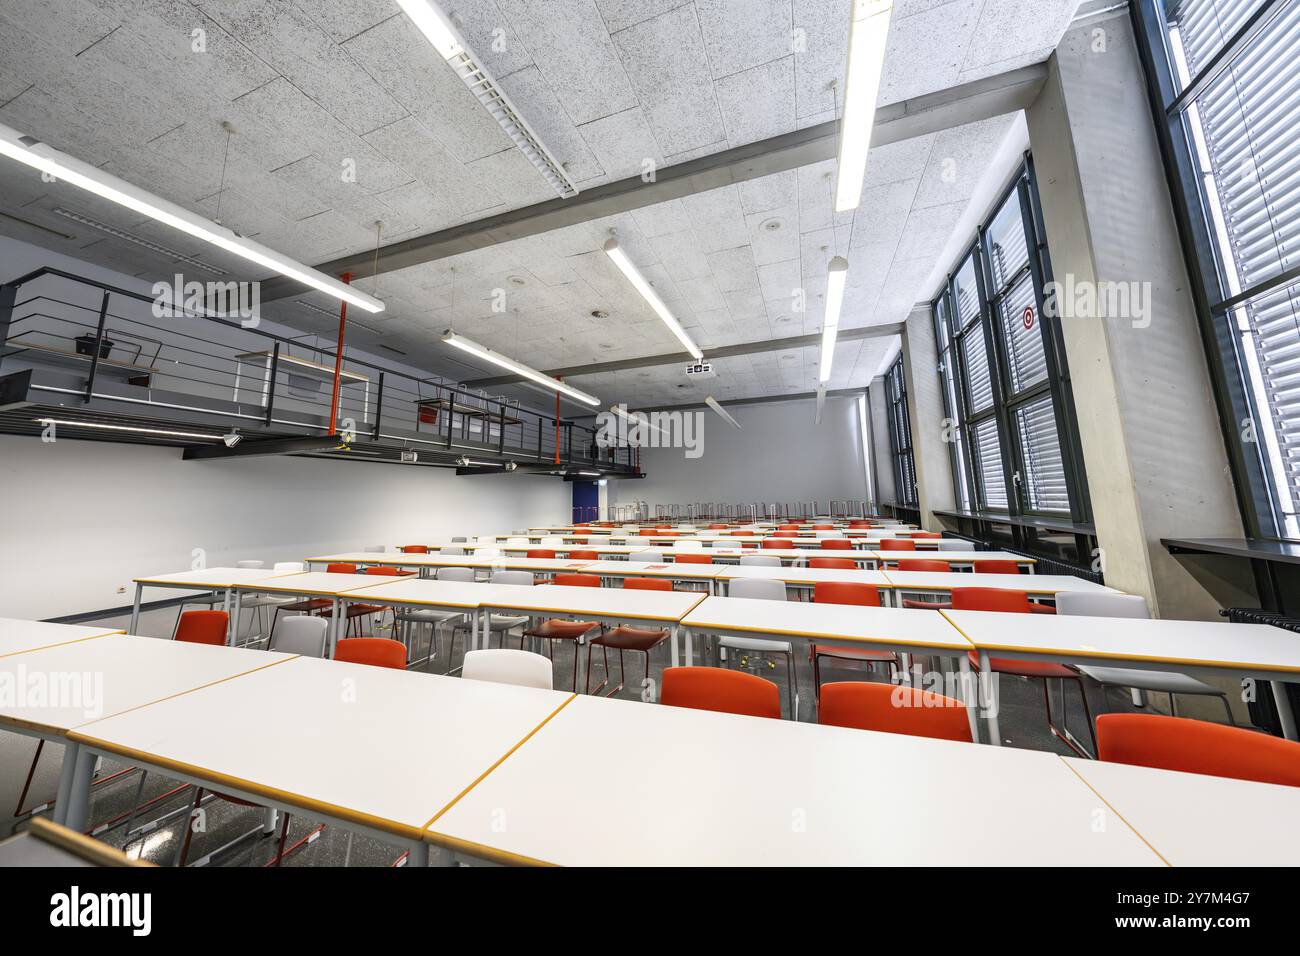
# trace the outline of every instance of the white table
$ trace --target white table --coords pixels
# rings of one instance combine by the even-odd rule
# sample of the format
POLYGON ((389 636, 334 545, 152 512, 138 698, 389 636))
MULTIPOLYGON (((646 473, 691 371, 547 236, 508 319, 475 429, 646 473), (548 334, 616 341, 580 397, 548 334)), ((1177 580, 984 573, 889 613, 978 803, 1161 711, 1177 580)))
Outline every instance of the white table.
POLYGON ((414 864, 426 862, 428 846, 422 839, 426 825, 569 700, 570 694, 313 658, 298 658, 79 728, 72 736, 84 755, 111 754, 182 780, 283 811, 300 811, 410 847, 414 864))
POLYGON ((199 591, 223 591, 223 608, 229 615, 227 643, 234 643, 240 615, 239 596, 233 593, 235 585, 268 580, 293 574, 298 572, 238 568, 219 567, 199 569, 135 578, 135 591, 129 631, 134 634, 138 629, 143 588, 149 587, 199 591))
POLYGON ((0 657, 5 657, 47 647, 86 640, 110 634, 124 633, 120 630, 96 626, 81 626, 58 624, 0 617, 0 657))
POLYGON ((901 560, 941 560, 951 565, 972 566, 977 561, 1014 561, 1029 573, 1034 573, 1037 563, 1035 558, 1004 551, 986 551, 928 550, 923 554, 912 552, 886 551, 878 551, 873 552, 878 560, 882 570, 893 570, 885 564, 894 564, 901 560))
POLYGON ((583 573, 599 575, 603 579, 624 579, 630 577, 650 577, 678 581, 705 582, 709 587, 712 594, 713 584, 725 571, 732 569, 729 565, 692 563, 628 561, 604 561, 588 564, 583 573))
POLYGON ((764 580, 779 581, 802 590, 811 590, 820 582, 869 584, 887 592, 892 586, 887 576, 880 571, 827 568, 815 568, 802 566, 765 567, 761 566, 725 566, 718 578, 728 588, 733 580, 764 580))
POLYGON ((956 658, 959 683, 944 693, 965 702, 974 740, 979 740, 975 708, 976 695, 968 655, 974 646, 937 613, 927 610, 721 597, 709 597, 681 621, 686 640, 686 665, 693 664, 692 631, 743 637, 761 635, 801 641, 889 651, 905 655, 918 654, 956 658))
MULTIPOLYGON (((1294 633, 1270 625, 1204 621, 1157 620, 1071 616, 1045 616, 998 612, 945 610, 941 612, 979 651, 982 673, 989 674, 989 656, 1045 660, 1071 664, 1103 664, 1138 669, 1181 672, 1195 675, 1232 673, 1271 682, 1285 736, 1297 740, 1295 720, 1282 682, 1300 682, 1300 641, 1294 633)), ((995 744, 999 744, 996 707, 991 709, 990 725, 995 744)))
POLYGON ((885 570, 885 574, 896 591, 914 593, 949 593, 954 588, 984 587, 1022 591, 1034 596, 1051 597, 1062 591, 1072 591, 1115 594, 1123 592, 1071 575, 1034 575, 957 572, 920 572, 885 570))
MULTIPOLYGON (((21 699, 0 703, 0 727, 48 741, 65 738, 72 730, 108 715, 124 713, 156 701, 182 695, 258 669, 275 666, 289 660, 292 655, 116 634, 50 646, 0 659, 0 673, 16 687, 46 686, 52 696, 45 699, 21 699)), ((67 817, 75 770, 81 762, 76 745, 70 742, 65 753, 56 806, 56 820, 80 831, 85 825, 85 816, 67 817)), ((88 795, 92 760, 82 766, 82 803, 88 795)))
POLYGON ((1102 798, 1114 815, 1137 831, 1160 856, 1172 866, 1236 867, 1241 866, 1294 866, 1300 854, 1300 788, 1073 758, 1061 759, 1102 798))
POLYGON ((346 632, 346 624, 343 613, 343 596, 352 591, 382 587, 402 580, 402 578, 371 575, 322 572, 307 572, 281 576, 273 579, 237 584, 233 588, 236 595, 236 614, 239 607, 239 595, 243 590, 309 598, 328 598, 332 603, 328 632, 330 657, 340 639, 346 632))
POLYGON ((559 864, 603 866, 970 865, 1159 866, 1162 860, 1119 819, 1098 833, 1093 824, 1103 804, 1055 755, 912 737, 578 696, 476 786, 430 824, 428 839, 472 855, 559 864))
POLYGON ((473 555, 408 554, 387 552, 383 553, 349 553, 305 559, 308 565, 338 563, 349 563, 406 568, 422 569, 449 567, 464 567, 478 569, 527 570, 537 573, 576 572, 592 564, 592 559, 571 560, 565 559, 530 558, 505 555, 490 558, 473 555))

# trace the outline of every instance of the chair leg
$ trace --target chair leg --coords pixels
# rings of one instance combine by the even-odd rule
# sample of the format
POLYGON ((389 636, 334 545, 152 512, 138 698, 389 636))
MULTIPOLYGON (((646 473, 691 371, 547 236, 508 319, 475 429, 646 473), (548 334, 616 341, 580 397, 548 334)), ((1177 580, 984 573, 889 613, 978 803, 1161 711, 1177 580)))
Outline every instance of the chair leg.
POLYGON ((798 699, 796 678, 794 669, 793 658, 793 649, 790 653, 786 654, 789 686, 789 693, 791 720, 798 722, 798 699))
POLYGON ((1220 694, 1219 697, 1224 707, 1230 726, 1236 726, 1235 719, 1228 698, 1226 694, 1220 694))
POLYGON ((27 774, 26 779, 17 801, 13 815, 18 818, 26 814, 23 808, 25 800, 28 794, 45 742, 43 738, 38 740, 38 744, 27 774))
POLYGON ((193 834, 194 815, 200 806, 204 791, 202 787, 196 787, 194 802, 189 813, 184 819, 185 835, 183 839, 178 845, 175 865, 182 868, 185 866, 193 834))

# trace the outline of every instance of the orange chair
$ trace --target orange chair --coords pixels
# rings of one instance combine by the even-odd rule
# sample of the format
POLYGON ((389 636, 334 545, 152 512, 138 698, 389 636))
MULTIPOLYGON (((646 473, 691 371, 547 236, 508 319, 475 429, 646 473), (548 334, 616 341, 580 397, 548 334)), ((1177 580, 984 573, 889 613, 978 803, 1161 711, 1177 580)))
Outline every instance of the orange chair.
POLYGON ((426 554, 429 552, 429 548, 424 545, 408 545, 406 546, 402 546, 401 551, 404 553, 411 553, 426 554))
POLYGON ((969 719, 965 707, 961 701, 931 692, 894 684, 862 682, 833 682, 820 689, 819 724, 967 742, 972 742, 969 719))
POLYGON ((366 637, 359 637, 340 640, 336 646, 334 660, 338 661, 399 669, 405 669, 407 661, 407 648, 399 641, 384 638, 366 637))
POLYGON ((793 541, 789 539, 779 538, 768 538, 763 540, 761 544, 763 549, 790 549, 794 547, 793 541))
POLYGON ((812 530, 834 530, 835 525, 831 524, 812 524, 812 530))
MULTIPOLYGON (((555 618, 546 620, 522 632, 520 646, 522 648, 526 639, 531 638, 547 641, 548 656, 554 661, 554 642, 560 640, 574 642, 575 655, 572 691, 576 693, 579 658, 579 643, 584 636, 601 625, 594 621, 576 621, 555 618)), ((552 582, 558 586, 583 587, 600 587, 600 577, 595 575, 571 573, 556 573, 552 582)))
POLYGON ((1147 714, 1117 714, 1100 715, 1095 725, 1099 760, 1296 787, 1300 787, 1300 743, 1240 728, 1191 719, 1147 714))
POLYGON ((723 668, 682 666, 668 668, 662 674, 661 703, 665 705, 760 717, 780 719, 781 713, 780 694, 775 683, 745 672, 723 668))
MULTIPOLYGON (((1048 680, 1055 679, 1062 681, 1062 698, 1064 703, 1064 681, 1075 681, 1095 750, 1097 742, 1082 676, 1071 667, 1048 661, 1007 659, 989 657, 989 668, 995 673, 1042 680, 1045 709, 1049 730, 1080 756, 1090 756, 1070 739, 1056 724, 1052 709, 1048 680)), ((974 610, 1019 613, 1031 613, 1034 606, 1024 591, 981 587, 953 588, 951 606, 955 610, 974 610)), ((979 669, 979 653, 972 651, 968 656, 974 668, 979 669)))
POLYGON ((712 560, 711 556, 707 554, 691 553, 680 553, 673 556, 674 563, 693 564, 711 564, 712 560))
MULTIPOLYGON (((328 598, 309 598, 277 606, 272 621, 272 633, 274 633, 275 627, 278 622, 278 616, 280 612, 299 613, 309 613, 328 610, 332 607, 333 601, 328 598)), ((353 574, 357 572, 357 566, 353 564, 331 563, 326 566, 326 573, 342 573, 353 574)))
MULTIPOLYGON (((591 641, 588 649, 586 678, 584 684, 587 694, 599 694, 609 682, 610 671, 607 651, 611 647, 619 651, 620 676, 618 684, 604 696, 612 697, 625 687, 624 651, 641 652, 645 658, 645 679, 649 679, 650 651, 668 639, 670 632, 666 629, 651 629, 620 625, 599 635, 591 641), (591 656, 596 646, 601 646, 604 659, 605 677, 593 692, 590 683, 591 656)), ((626 578, 623 583, 623 589, 672 591, 672 584, 669 580, 652 578, 626 578)))
MULTIPOLYGON (((822 658, 844 661, 865 663, 872 667, 877 663, 885 663, 891 672, 896 670, 899 664, 897 656, 891 652, 872 649, 814 643, 808 648, 813 670, 815 697, 820 708, 820 662, 822 658)), ((881 607, 879 591, 875 585, 859 583, 833 582, 815 582, 812 602, 870 607, 881 607)))
POLYGON ((801 530, 799 525, 788 524, 784 525, 780 525, 776 530, 779 532, 794 532, 796 533, 801 530))
POLYGON ((951 567, 946 561, 930 559, 900 559, 897 563, 897 570, 904 571, 940 572, 951 572, 951 567))
POLYGON ((647 529, 643 528, 638 530, 638 536, 658 536, 659 532, 655 529, 647 529))
POLYGON ((918 531, 916 532, 910 532, 905 535, 907 537, 914 540, 921 539, 941 539, 943 534, 932 532, 918 531))
POLYGON ((388 576, 409 576, 415 574, 415 571, 405 570, 392 566, 372 566, 365 569, 364 573, 371 575, 388 576))
POLYGON ((1021 566, 1015 560, 991 560, 977 560, 973 562, 973 570, 978 573, 1021 574, 1021 566))
POLYGON ((568 558, 572 560, 599 560, 600 557, 598 552, 593 550, 573 550, 568 553, 568 558))
POLYGON ((184 642, 214 645, 225 645, 227 641, 227 632, 229 625, 229 617, 227 612, 219 610, 194 610, 181 613, 173 640, 184 642))
POLYGON ((916 551, 916 545, 914 541, 910 539, 902 539, 888 538, 880 541, 878 550, 885 551, 916 551))
POLYGON ((824 550, 851 550, 853 546, 853 542, 848 539, 838 539, 826 538, 820 540, 820 548, 824 550))
POLYGON ((557 556, 557 551, 550 549, 531 549, 526 552, 526 558, 549 559, 555 559, 557 556))
POLYGON ((810 568, 822 568, 835 569, 854 570, 858 567, 852 559, 842 558, 813 557, 807 560, 807 566, 810 568))
POLYGON ((750 536, 754 532, 740 528, 739 530, 734 530, 727 532, 727 536, 750 536))
POLYGON ((729 526, 725 524, 717 523, 707 525, 707 530, 726 530, 729 526))
POLYGON ((326 570, 327 573, 332 573, 353 574, 357 573, 357 565, 353 563, 332 563, 327 565, 326 570))
MULTIPOLYGON (((347 605, 345 613, 345 620, 348 631, 355 629, 359 631, 359 619, 365 616, 382 613, 386 608, 380 605, 358 604, 347 605)), ((279 610, 292 611, 302 611, 321 610, 321 617, 332 618, 332 599, 309 599, 277 608, 277 617, 279 610)), ((358 569, 356 564, 346 563, 327 564, 326 573, 357 574, 358 569)), ((366 573, 387 574, 395 574, 396 571, 368 569, 366 573)))

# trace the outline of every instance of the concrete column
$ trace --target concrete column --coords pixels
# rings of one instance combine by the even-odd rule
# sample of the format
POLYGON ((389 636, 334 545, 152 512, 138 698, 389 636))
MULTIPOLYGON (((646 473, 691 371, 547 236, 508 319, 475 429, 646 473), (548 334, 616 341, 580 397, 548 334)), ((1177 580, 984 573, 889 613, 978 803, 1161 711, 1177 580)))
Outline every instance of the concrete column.
POLYGON ((871 452, 877 511, 883 503, 896 503, 896 493, 893 468, 893 461, 888 429, 888 405, 884 376, 879 376, 872 380, 868 393, 868 422, 871 432, 871 452))
POLYGON ((1154 616, 1204 620, 1215 616, 1220 601, 1253 599, 1253 586, 1245 579, 1216 581, 1214 597, 1159 542, 1167 536, 1241 536, 1242 530, 1170 199, 1130 20, 1125 10, 1079 24, 1067 32, 1049 63, 1049 78, 1027 118, 1060 307, 1062 327, 1106 583, 1146 597, 1154 616))
POLYGON ((905 322, 902 338, 903 367, 907 397, 921 526, 927 530, 940 531, 944 524, 933 515, 935 509, 950 510, 956 507, 950 450, 942 438, 950 430, 944 427, 945 412, 940 378, 937 370, 938 358, 932 311, 927 307, 914 309, 905 322))

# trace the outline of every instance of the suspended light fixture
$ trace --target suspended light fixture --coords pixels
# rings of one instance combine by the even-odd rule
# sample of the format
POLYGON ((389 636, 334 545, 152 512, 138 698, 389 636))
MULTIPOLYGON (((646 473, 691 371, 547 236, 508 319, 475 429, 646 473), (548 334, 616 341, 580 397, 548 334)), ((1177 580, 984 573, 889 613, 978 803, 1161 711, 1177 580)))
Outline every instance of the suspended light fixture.
POLYGON ((698 360, 702 359, 703 354, 648 282, 630 261, 619 245, 616 239, 611 238, 604 245, 604 251, 680 342, 688 353, 698 360))
POLYGON ((854 209, 859 205, 867 164, 892 11, 892 0, 853 0, 847 62, 844 107, 841 122, 834 209, 838 213, 854 209))
POLYGON ((600 400, 593 396, 518 362, 447 329, 442 339, 444 343, 458 348, 481 359, 494 364, 546 388, 560 393, 570 398, 592 406, 600 406, 600 400))
POLYGON ((487 70, 466 46, 450 20, 433 0, 397 0, 400 7, 513 142, 562 199, 578 195, 578 190, 562 166, 549 152, 487 70))
POLYGON ((828 268, 826 297, 822 336, 819 382, 823 385, 830 379, 839 321, 843 300, 847 274, 848 262, 844 257, 836 256, 831 261, 828 268))
POLYGON ((251 240, 239 236, 229 229, 0 123, 0 154, 19 161, 52 177, 83 189, 273 271, 372 313, 382 312, 386 305, 382 301, 251 240))
POLYGON ((739 422, 731 415, 710 395, 705 398, 705 403, 721 417, 731 425, 738 429, 742 428, 739 422))

